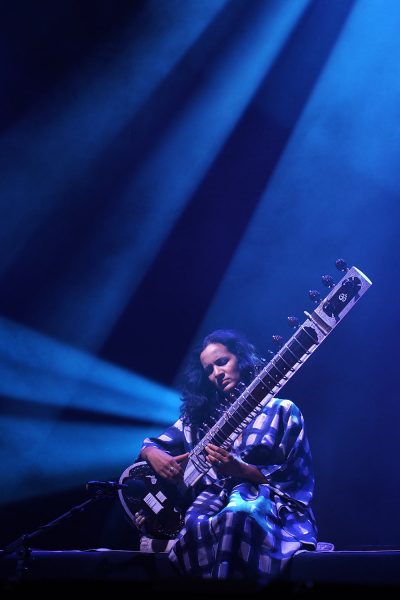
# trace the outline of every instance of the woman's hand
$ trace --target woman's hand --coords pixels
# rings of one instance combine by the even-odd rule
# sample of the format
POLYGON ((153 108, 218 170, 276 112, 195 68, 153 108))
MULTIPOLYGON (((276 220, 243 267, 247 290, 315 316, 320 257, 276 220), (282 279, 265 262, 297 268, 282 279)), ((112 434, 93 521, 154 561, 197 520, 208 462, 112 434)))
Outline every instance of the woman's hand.
POLYGON ((133 521, 135 525, 142 533, 146 533, 146 519, 144 513, 142 509, 137 512, 134 515, 133 521))
POLYGON ((236 477, 255 483, 266 483, 267 479, 258 468, 254 465, 249 464, 236 457, 225 449, 212 444, 208 444, 205 449, 207 453, 207 459, 217 471, 223 474, 223 475, 236 477))
POLYGON ((189 456, 189 453, 185 453, 174 457, 160 449, 155 447, 147 447, 141 452, 141 456, 146 459, 158 474, 165 479, 170 480, 177 480, 183 476, 184 470, 180 464, 189 456))
POLYGON ((212 444, 208 444, 205 449, 207 453, 207 460, 220 472, 224 475, 238 477, 243 476, 242 462, 237 459, 233 454, 222 448, 212 444))

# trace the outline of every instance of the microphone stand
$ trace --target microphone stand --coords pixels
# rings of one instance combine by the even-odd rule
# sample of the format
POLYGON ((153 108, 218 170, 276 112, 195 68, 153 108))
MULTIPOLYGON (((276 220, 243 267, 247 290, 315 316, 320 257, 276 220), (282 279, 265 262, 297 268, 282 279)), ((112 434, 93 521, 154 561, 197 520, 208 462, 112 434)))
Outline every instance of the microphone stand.
POLYGON ((115 496, 117 490, 125 486, 112 481, 95 481, 86 483, 86 489, 93 492, 92 497, 80 504, 72 507, 71 509, 53 520, 39 527, 35 530, 29 533, 24 534, 6 546, 2 553, 2 557, 15 553, 16 557, 16 574, 14 581, 18 582, 22 580, 24 575, 28 568, 27 563, 31 555, 32 550, 29 546, 29 542, 34 538, 43 532, 57 525, 78 513, 82 512, 90 505, 104 498, 115 496))

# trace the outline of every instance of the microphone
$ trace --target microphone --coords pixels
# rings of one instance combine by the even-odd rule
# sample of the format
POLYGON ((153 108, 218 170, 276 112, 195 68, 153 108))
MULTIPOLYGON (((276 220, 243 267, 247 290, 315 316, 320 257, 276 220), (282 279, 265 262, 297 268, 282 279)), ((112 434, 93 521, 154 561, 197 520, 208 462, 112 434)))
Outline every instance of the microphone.
POLYGON ((95 490, 102 491, 107 491, 112 492, 129 486, 129 485, 120 483, 116 481, 102 481, 94 480, 86 482, 86 490, 89 491, 95 490))

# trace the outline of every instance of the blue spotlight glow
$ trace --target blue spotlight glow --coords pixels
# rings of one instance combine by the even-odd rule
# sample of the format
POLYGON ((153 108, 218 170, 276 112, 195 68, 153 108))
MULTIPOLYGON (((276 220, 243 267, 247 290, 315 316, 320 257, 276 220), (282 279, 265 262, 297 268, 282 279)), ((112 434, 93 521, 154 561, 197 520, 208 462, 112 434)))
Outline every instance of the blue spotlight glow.
POLYGON ((3 481, 8 483, 2 487, 1 504, 2 504, 82 486, 83 493, 86 481, 93 479, 117 479, 122 473, 136 458, 144 438, 149 435, 157 435, 164 430, 162 426, 131 427, 100 424, 72 424, 61 421, 33 420, 29 418, 3 418, 1 420, 2 438, 0 475, 3 481))
POLYGON ((116 477, 136 456, 144 436, 159 433, 178 416, 180 401, 176 392, 114 367, 11 322, 0 319, 0 389, 3 413, 0 422, 2 445, 0 451, 1 476, 9 482, 2 492, 2 503, 31 495, 41 494, 80 484, 86 478, 116 477))
MULTIPOLYGON (((96 293, 96 332, 102 328, 107 332, 110 327, 110 319, 116 319, 141 281, 147 269, 178 217, 240 118, 307 5, 307 0, 297 2, 258 3, 255 10, 250 14, 248 22, 233 36, 213 64, 207 65, 207 72, 197 91, 169 125, 164 136, 134 177, 125 195, 115 206, 113 212, 93 241, 93 247, 87 250, 92 254, 102 245, 119 249, 104 264, 98 262, 98 281, 102 288, 101 296, 94 290, 86 296, 87 305, 91 307, 93 303, 92 294, 96 293)), ((79 309, 85 304, 82 298, 79 309)))
MULTIPOLYGON (((9 265, 46 216, 59 209, 61 190, 67 190, 77 177, 86 173, 103 149, 126 124, 196 40, 225 4, 226 0, 206 0, 197 4, 172 1, 161 4, 156 0, 148 0, 139 19, 127 24, 125 32, 118 31, 118 40, 109 40, 91 56, 86 58, 68 80, 63 82, 22 120, 2 136, 0 143, 2 154, 2 176, 0 180, 0 196, 7 200, 8 211, 7 218, 0 223, 0 233, 6 252, 2 252, 0 259, 0 271, 9 265), (109 53, 116 57, 111 62, 109 53)), ((68 203, 73 199, 68 195, 68 203)))
MULTIPOLYGON (((400 23, 400 4, 395 0, 389 0, 383 3, 378 0, 368 0, 361 3, 356 3, 331 60, 317 89, 303 126, 311 135, 315 153, 324 153, 324 160, 331 160, 326 153, 333 148, 335 161, 347 169, 353 169, 359 173, 364 172, 366 176, 397 193, 398 184, 400 131, 398 124, 400 85, 398 58, 400 54, 400 39, 398 34, 400 23), (334 97, 335 101, 328 101, 334 97)), ((364 203, 363 195, 352 196, 352 206, 358 210, 364 203)))
POLYGON ((45 403, 50 407, 76 407, 82 409, 88 409, 110 415, 116 415, 148 420, 152 422, 170 422, 177 410, 179 403, 179 398, 176 392, 99 360, 88 354, 71 348, 5 319, 0 319, 0 350, 2 358, 0 365, 0 393, 5 396, 45 403))
MULTIPOLYGON (((160 247, 250 102, 277 55, 307 6, 307 0, 300 0, 295 3, 288 1, 256 3, 246 9, 246 19, 234 28, 234 35, 229 35, 229 23, 221 19, 217 35, 226 43, 216 44, 213 61, 202 66, 202 76, 195 84, 195 92, 180 99, 181 107, 165 124, 164 135, 152 140, 140 168, 127 175, 126 189, 115 194, 107 214, 103 214, 90 234, 79 241, 79 266, 73 261, 63 270, 63 277, 48 282, 45 306, 40 302, 38 322, 45 319, 47 331, 85 349, 97 350, 102 344, 139 284, 160 247)), ((12 208, 2 232, 3 250, 0 260, 0 270, 12 264, 48 216, 67 209, 60 204, 80 203, 69 191, 73 185, 93 186, 91 169, 110 143, 114 141, 149 96, 178 64, 178 77, 185 78, 185 69, 179 70, 179 61, 184 55, 188 62, 184 68, 197 69, 198 49, 194 60, 190 52, 196 43, 207 44, 207 35, 200 37, 225 8, 235 8, 232 3, 207 1, 200 3, 163 2, 163 14, 159 15, 157 2, 145 3, 151 15, 160 20, 160 26, 140 31, 140 22, 133 25, 139 32, 138 38, 127 35, 119 44, 120 53, 114 61, 100 62, 101 50, 33 114, 7 134, 1 142, 15 149, 4 171, 0 192, 12 208)), ((159 101, 162 108, 165 98, 161 95, 159 101)))

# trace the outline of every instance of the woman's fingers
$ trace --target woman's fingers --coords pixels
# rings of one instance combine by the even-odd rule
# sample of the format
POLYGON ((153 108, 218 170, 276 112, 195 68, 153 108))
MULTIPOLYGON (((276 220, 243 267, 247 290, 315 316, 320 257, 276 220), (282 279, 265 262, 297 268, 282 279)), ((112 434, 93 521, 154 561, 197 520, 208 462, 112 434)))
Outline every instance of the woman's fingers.
POLYGON ((174 479, 176 476, 181 474, 182 470, 179 466, 180 465, 168 464, 165 469, 165 476, 170 479, 174 479))
POLYGON ((163 476, 168 479, 174 479, 183 475, 184 471, 183 467, 179 463, 185 460, 189 455, 189 453, 185 453, 174 457, 171 456, 167 462, 164 466, 162 473, 163 476))
POLYGON ((184 461, 189 456, 189 452, 187 452, 185 453, 174 457, 175 461, 179 463, 180 462, 184 461))
POLYGON ((134 514, 135 519, 135 523, 138 528, 143 528, 145 522, 145 518, 141 511, 139 511, 134 514))
POLYGON ((227 451, 212 444, 207 444, 206 449, 210 461, 217 466, 221 466, 226 463, 230 459, 230 455, 227 451))

